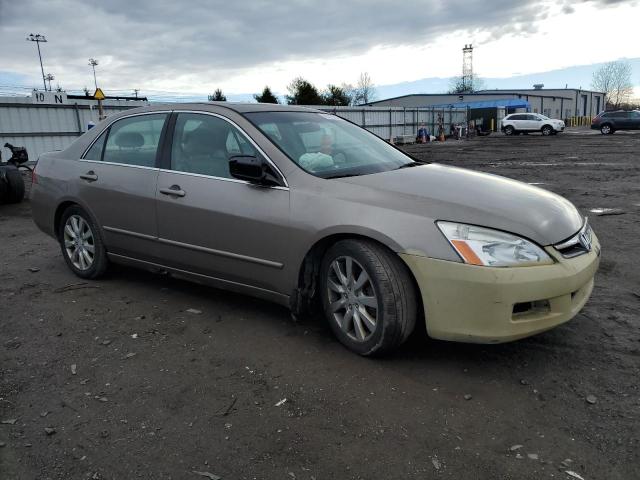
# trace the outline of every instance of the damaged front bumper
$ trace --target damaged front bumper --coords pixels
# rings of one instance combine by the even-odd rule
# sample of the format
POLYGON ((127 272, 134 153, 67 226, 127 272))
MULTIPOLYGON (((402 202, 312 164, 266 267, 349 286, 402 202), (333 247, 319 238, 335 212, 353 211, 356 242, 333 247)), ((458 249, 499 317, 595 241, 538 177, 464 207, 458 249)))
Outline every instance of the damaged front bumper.
POLYGON ((500 343, 519 339, 545 331, 570 320, 582 309, 591 294, 594 284, 594 277, 599 265, 600 245, 594 234, 590 252, 571 258, 566 258, 552 246, 544 248, 555 261, 552 265, 520 267, 493 267, 477 266, 408 254, 399 254, 416 278, 422 298, 428 335, 438 339, 477 343, 500 343))

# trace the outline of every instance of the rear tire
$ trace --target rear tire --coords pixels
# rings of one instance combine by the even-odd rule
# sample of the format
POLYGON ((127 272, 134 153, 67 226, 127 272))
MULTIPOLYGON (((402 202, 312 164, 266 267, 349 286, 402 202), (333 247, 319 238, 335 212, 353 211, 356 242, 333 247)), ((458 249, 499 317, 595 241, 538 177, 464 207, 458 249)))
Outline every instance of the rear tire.
POLYGON ((58 228, 58 239, 64 259, 71 270, 78 276, 85 279, 94 279, 103 275, 108 266, 107 253, 102 240, 99 229, 91 217, 79 205, 74 205, 67 208, 62 215, 58 228))
POLYGON ((600 128, 601 133, 605 135, 609 135, 614 133, 615 131, 610 124, 603 124, 600 128))
POLYGON ((509 136, 514 134, 515 133, 515 129, 510 125, 509 125, 504 128, 504 134, 509 136))
POLYGON ((407 267, 397 255, 386 248, 372 241, 350 239, 337 242, 326 253, 321 266, 320 277, 321 298, 325 315, 333 332, 340 342, 354 352, 364 356, 380 355, 391 352, 399 347, 409 336, 414 329, 418 308, 416 290, 407 267))

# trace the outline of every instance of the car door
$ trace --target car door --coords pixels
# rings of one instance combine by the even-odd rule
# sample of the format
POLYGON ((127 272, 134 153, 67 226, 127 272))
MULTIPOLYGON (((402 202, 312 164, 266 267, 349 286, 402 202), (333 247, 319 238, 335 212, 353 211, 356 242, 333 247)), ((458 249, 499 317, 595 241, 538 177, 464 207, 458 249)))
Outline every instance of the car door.
POLYGON ((151 112, 121 118, 110 125, 96 140, 78 163, 77 180, 77 195, 92 213, 102 228, 105 242, 110 253, 144 258, 153 246, 157 235, 155 194, 159 169, 156 162, 165 124, 168 117, 168 112, 151 112))
POLYGON ((255 288, 278 292, 287 295, 292 292, 279 292, 278 286, 285 283, 283 269, 286 256, 289 221, 289 190, 283 177, 278 173, 283 186, 265 187, 232 178, 229 172, 229 159, 235 155, 266 156, 249 137, 227 118, 216 114, 189 112, 177 112, 170 144, 167 148, 165 163, 159 174, 156 194, 159 243, 169 266, 209 276, 234 284, 248 285, 255 288))
POLYGON ((634 116, 634 112, 630 111, 628 111, 621 114, 622 118, 620 122, 622 128, 631 130, 635 128, 634 116))
POLYGON ((631 111, 633 112, 629 112, 631 118, 630 119, 630 128, 633 129, 640 129, 640 111, 631 111))
POLYGON ((527 114, 526 117, 526 130, 531 131, 535 131, 539 130, 542 126, 542 122, 539 116, 534 114, 527 114))
POLYGON ((523 131, 527 129, 526 115, 524 114, 515 114, 511 119, 513 123, 514 128, 519 131, 523 131))

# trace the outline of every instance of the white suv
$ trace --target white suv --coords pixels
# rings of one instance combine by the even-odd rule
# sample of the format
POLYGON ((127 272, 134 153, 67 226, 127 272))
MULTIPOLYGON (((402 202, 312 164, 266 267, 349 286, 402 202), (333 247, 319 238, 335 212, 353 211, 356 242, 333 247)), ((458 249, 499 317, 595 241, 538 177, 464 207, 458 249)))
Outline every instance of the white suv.
POLYGON ((502 120, 501 129, 507 135, 518 134, 524 132, 540 132, 546 136, 558 133, 564 131, 565 124, 562 120, 552 119, 543 115, 535 113, 517 113, 508 115, 502 120))

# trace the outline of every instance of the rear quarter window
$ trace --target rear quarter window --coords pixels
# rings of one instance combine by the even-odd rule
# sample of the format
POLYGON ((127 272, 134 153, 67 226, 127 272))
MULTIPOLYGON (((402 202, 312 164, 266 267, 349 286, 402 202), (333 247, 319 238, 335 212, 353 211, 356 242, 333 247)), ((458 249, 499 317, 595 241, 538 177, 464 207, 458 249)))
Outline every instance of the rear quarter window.
POLYGON ((105 130, 93 144, 89 150, 88 150, 83 158, 87 160, 102 161, 102 155, 107 134, 105 130))

